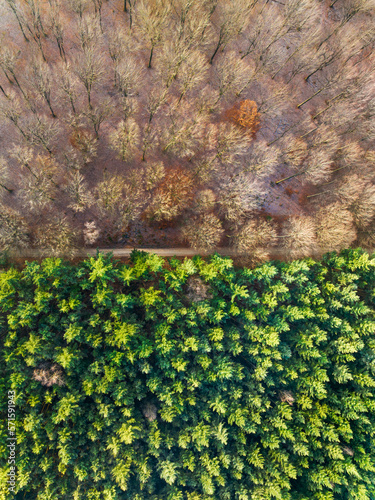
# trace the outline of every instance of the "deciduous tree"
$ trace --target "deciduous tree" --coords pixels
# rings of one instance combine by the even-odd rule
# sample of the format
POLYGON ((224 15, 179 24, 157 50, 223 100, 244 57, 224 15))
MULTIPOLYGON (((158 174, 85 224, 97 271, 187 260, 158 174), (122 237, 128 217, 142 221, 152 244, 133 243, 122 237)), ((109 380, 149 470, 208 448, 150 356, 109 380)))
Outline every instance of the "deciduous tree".
POLYGON ((53 215, 45 224, 37 226, 35 234, 35 246, 44 254, 49 256, 68 255, 73 255, 75 251, 75 244, 76 234, 67 217, 59 215, 53 215))
POLYGON ((79 171, 75 171, 70 174, 67 183, 66 190, 68 194, 70 199, 70 203, 67 208, 71 208, 75 212, 82 212, 92 205, 94 201, 92 194, 89 188, 82 175, 79 171))
POLYGON ((275 245, 277 241, 277 233, 272 222, 268 221, 258 221, 255 219, 246 220, 245 223, 237 228, 233 236, 232 243, 238 252, 245 253, 251 253, 259 249, 264 249, 268 252, 271 247, 275 245))
POLYGON ((19 249, 27 247, 29 243, 29 234, 28 227, 24 218, 18 212, 3 205, 0 211, 0 245, 1 251, 15 249, 19 249))
POLYGON ((138 150, 139 152, 140 134, 140 130, 138 125, 134 119, 130 118, 124 122, 124 120, 120 121, 115 131, 110 135, 110 141, 112 148, 116 151, 118 155, 121 160, 126 161, 133 159, 138 150))
POLYGON ((241 173, 236 175, 228 176, 222 180, 219 189, 218 205, 220 214, 225 218, 232 221, 237 221, 246 214, 259 208, 263 202, 264 192, 264 187, 250 175, 245 173, 241 173))
POLYGON ((95 87, 101 83, 105 74, 104 66, 105 66, 103 57, 97 53, 94 49, 88 48, 78 56, 74 62, 74 71, 80 81, 86 90, 89 108, 92 108, 91 98, 92 100, 92 92, 95 87))
POLYGON ((187 241, 190 247, 204 250, 208 250, 212 249, 219 244, 224 234, 221 221, 215 214, 204 214, 192 217, 185 222, 181 228, 181 235, 183 240, 187 241))
POLYGON ((146 3, 142 0, 137 2, 136 11, 136 18, 137 28, 142 36, 148 44, 150 50, 147 68, 152 68, 152 60, 155 47, 161 43, 167 25, 169 12, 170 8, 170 4, 162 2, 161 0, 154 0, 151 2, 146 3))
POLYGON ((316 212, 316 229, 317 241, 322 252, 329 250, 334 250, 339 251, 343 248, 349 247, 356 238, 356 233, 353 222, 354 222, 353 217, 350 212, 338 203, 333 203, 321 208, 316 212))
POLYGON ((300 215, 302 216, 294 216, 289 218, 283 223, 280 241, 280 246, 288 257, 293 259, 305 257, 315 253, 317 249, 316 232, 316 227, 314 221, 311 217, 300 215))

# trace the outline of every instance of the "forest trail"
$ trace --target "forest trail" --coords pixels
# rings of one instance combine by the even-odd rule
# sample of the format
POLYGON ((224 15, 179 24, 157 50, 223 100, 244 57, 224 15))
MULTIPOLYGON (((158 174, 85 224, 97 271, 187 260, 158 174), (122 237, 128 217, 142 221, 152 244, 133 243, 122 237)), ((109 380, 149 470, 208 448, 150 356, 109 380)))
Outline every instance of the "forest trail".
MULTIPOLYGON (((163 257, 181 256, 208 255, 216 252, 222 255, 237 255, 234 250, 227 248, 217 248, 210 251, 188 248, 113 248, 99 248, 99 253, 113 253, 114 257, 129 257, 133 250, 144 251, 144 252, 153 253, 163 257)), ((36 258, 41 257, 44 253, 36 249, 29 249, 12 254, 14 256, 25 258, 36 258)), ((97 249, 95 248, 81 248, 76 251, 75 256, 80 257, 88 257, 96 255, 97 249)))

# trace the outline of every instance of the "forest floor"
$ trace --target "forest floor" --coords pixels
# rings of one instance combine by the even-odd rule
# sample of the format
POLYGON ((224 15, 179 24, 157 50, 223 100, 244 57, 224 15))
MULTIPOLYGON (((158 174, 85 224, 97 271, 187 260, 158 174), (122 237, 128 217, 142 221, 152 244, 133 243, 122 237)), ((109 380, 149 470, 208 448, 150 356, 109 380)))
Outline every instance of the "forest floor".
MULTIPOLYGON (((103 234, 96 244, 102 247, 111 246, 131 249, 135 246, 167 248, 172 246, 177 248, 184 247, 184 243, 181 239, 179 233, 181 222, 179 217, 170 221, 151 222, 140 217, 133 221, 126 232, 113 238, 103 234)), ((288 174, 281 167, 264 179, 262 183, 266 192, 259 215, 270 218, 280 222, 294 215, 299 215, 307 210, 302 205, 305 200, 306 188, 297 177, 279 185, 273 183, 288 174)), ((115 129, 116 117, 103 123, 101 130, 101 139, 98 143, 97 156, 83 172, 90 188, 92 188, 102 179, 103 173, 127 175, 131 172, 132 167, 117 159, 115 152, 109 148, 107 138, 110 132, 115 129)), ((12 45, 22 50, 25 42, 19 29, 15 18, 6 4, 5 0, 0 0, 0 31, 2 38, 11 41, 12 45)), ((275 136, 274 127, 282 128, 284 123, 292 121, 296 117, 284 114, 281 120, 274 124, 262 123, 254 143, 258 140, 262 141, 271 141, 275 136)), ((6 154, 11 144, 17 141, 14 128, 4 120, 0 120, 0 154, 6 154)), ((125 15, 114 1, 107 3, 106 10, 110 15, 103 17, 105 25, 112 22, 114 18, 125 15)), ((308 85, 301 77, 295 79, 299 97, 303 100, 310 95, 312 82, 308 85)), ((95 214, 86 213, 74 213, 73 222, 79 231, 87 219, 95 219, 95 214)), ((19 209, 19 200, 17 196, 5 193, 5 201, 8 207, 19 209)), ((7 159, 11 165, 14 186, 18 184, 19 170, 14 159, 8 157, 7 159)), ((96 101, 104 100, 112 91, 105 86, 96 90, 96 101)), ((175 167, 173 158, 164 155, 161 159, 168 170, 175 167)), ((56 202, 56 211, 68 215, 64 202, 56 202)), ((66 141, 70 139, 62 135, 60 143, 56 143, 54 147, 63 151, 66 141)), ((289 110, 289 114, 301 116, 308 112, 308 105, 304 110, 289 110)), ((219 246, 227 247, 229 240, 225 235, 219 246)), ((146 66, 147 58, 147 50, 144 54, 144 61, 139 60, 140 64, 146 66)), ((69 32, 70 19, 66 19, 64 29, 69 32)), ((44 219, 35 221, 36 226, 44 223, 44 219)), ((317 98, 314 107, 318 107, 321 99, 317 98)), ((21 64, 26 65, 27 61, 21 56, 21 64)), ((225 103, 222 112, 228 107, 229 103, 225 103)), ((24 214, 28 219, 30 214, 24 214)), ((258 100, 255 94, 254 101, 258 100)), ((81 235, 81 245, 83 240, 81 235)))

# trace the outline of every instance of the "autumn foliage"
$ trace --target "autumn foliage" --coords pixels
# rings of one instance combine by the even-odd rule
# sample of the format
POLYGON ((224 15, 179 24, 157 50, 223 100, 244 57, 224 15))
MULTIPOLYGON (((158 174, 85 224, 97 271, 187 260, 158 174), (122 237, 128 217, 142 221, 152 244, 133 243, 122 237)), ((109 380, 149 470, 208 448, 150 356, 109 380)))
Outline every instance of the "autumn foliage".
POLYGON ((147 211, 147 216, 156 221, 169 220, 179 215, 193 197, 193 181, 192 177, 188 172, 184 172, 181 168, 177 167, 167 173, 161 183, 155 188, 153 195, 153 200, 147 211))
POLYGON ((260 124, 260 114, 258 112, 257 104, 251 100, 247 99, 239 102, 235 103, 233 107, 227 110, 225 114, 225 119, 230 122, 240 127, 245 130, 254 137, 259 128, 260 124))

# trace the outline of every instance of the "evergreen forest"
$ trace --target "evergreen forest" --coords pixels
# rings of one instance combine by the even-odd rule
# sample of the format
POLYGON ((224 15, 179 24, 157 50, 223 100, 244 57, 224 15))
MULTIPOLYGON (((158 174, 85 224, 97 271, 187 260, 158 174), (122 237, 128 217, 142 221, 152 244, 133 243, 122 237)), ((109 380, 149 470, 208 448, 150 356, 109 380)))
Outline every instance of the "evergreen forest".
POLYGON ((17 479, 15 493, 7 494, 7 432, 4 425, 1 431, 1 500, 309 500, 370 500, 375 498, 375 257, 357 248, 325 254, 321 261, 308 258, 289 262, 271 261, 253 268, 235 267, 231 259, 218 256, 164 260, 156 255, 134 251, 128 264, 101 253, 77 264, 50 257, 40 262, 27 262, 22 269, 11 267, 0 274, 0 385, 2 420, 6 421, 7 393, 14 391, 17 439, 16 454, 17 479))

